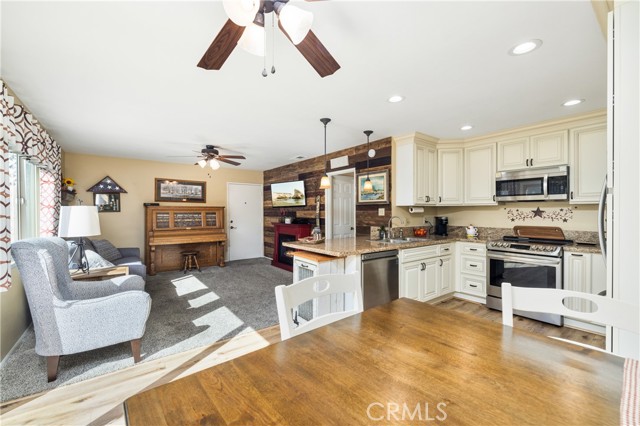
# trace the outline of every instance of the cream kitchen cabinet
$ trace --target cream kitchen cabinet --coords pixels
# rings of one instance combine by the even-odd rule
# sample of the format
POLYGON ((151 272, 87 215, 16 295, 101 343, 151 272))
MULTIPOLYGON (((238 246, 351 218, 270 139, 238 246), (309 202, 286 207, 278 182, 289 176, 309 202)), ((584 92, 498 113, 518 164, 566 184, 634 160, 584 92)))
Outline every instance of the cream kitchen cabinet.
POLYGON ((438 205, 460 205, 464 203, 463 189, 464 162, 463 164, 463 148, 440 148, 437 150, 438 158, 438 205))
POLYGON ((545 167, 568 164, 568 147, 567 130, 558 131, 510 140, 501 141, 497 143, 497 149, 498 171, 502 171, 532 168, 545 167))
POLYGON ((458 242, 456 249, 458 266, 458 286, 456 290, 463 294, 479 297, 480 299, 475 298, 474 301, 482 301, 486 296, 486 273, 487 269, 486 252, 486 247, 484 243, 458 242))
MULTIPOLYGON (((308 252, 297 252, 294 256, 293 269, 293 282, 297 282, 301 280, 315 276, 331 274, 341 274, 345 273, 345 258, 336 258, 308 252)), ((343 311, 350 308, 353 304, 353 296, 350 294, 331 294, 314 299, 299 306, 297 313, 303 319, 308 320, 327 313, 343 311)))
POLYGON ((466 205, 496 205, 495 196, 496 152, 496 143, 488 144, 470 147, 464 149, 464 192, 466 205))
POLYGON ((430 139, 425 135, 416 134, 395 139, 396 152, 395 158, 394 189, 397 206, 435 205, 437 201, 437 162, 436 139, 430 139))
MULTIPOLYGON (((606 289, 606 268, 604 260, 601 254, 597 253, 586 253, 564 252, 564 289, 591 294, 598 294, 606 289)), ((591 302, 583 300, 569 300, 567 306, 571 309, 584 311, 591 302)))
POLYGON ((569 134, 570 148, 570 204, 598 204, 607 168, 607 143, 606 124, 602 123, 571 129, 569 134))
POLYGON ((453 277, 453 264, 451 252, 453 247, 450 243, 441 245, 400 250, 400 297, 406 297, 421 301, 426 301, 454 292, 453 277))

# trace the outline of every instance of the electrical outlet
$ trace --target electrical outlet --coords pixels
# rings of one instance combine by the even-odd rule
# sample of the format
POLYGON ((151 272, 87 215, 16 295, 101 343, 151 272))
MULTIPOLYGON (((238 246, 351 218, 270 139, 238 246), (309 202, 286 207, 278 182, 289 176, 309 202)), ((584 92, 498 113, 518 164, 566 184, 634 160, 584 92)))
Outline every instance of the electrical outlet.
POLYGON ((378 215, 380 216, 384 216, 385 214, 385 208, 379 208, 378 211, 378 215))

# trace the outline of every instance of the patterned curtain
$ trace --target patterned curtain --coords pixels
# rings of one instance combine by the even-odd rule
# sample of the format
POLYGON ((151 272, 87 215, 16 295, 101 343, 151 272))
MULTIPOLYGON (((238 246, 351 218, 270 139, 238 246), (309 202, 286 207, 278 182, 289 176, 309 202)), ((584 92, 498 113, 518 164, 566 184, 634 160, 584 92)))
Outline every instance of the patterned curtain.
POLYGON ((10 224, 10 194, 8 164, 8 158, 9 152, 18 152, 28 157, 30 162, 40 167, 40 236, 56 236, 61 200, 61 148, 39 124, 35 118, 21 105, 15 105, 13 98, 8 95, 8 89, 0 79, 2 89, 0 99, 2 114, 2 142, 0 162, 0 291, 5 291, 11 286, 10 269, 10 255, 9 251, 11 239, 10 224))
POLYGON ((0 133, 1 138, 0 155, 0 291, 4 291, 8 290, 11 284, 11 270, 10 266, 11 262, 10 251, 11 236, 10 227, 10 197, 9 174, 9 145, 14 143, 16 138, 15 125, 13 119, 14 102, 13 98, 8 95, 8 91, 4 83, 0 80, 1 85, 0 100, 0 110, 2 113, 2 127, 0 133))

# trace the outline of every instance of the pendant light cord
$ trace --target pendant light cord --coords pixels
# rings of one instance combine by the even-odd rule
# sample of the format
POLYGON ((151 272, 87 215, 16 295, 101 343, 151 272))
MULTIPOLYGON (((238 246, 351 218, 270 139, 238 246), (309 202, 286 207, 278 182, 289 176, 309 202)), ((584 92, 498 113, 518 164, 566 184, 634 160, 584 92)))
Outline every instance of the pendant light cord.
POLYGON ((369 180, 369 161, 370 139, 369 141, 370 135, 374 132, 371 130, 366 130, 363 132, 367 137, 367 154, 366 152, 367 158, 367 180, 369 180))
POLYGON ((274 11, 272 14, 272 63, 271 74, 273 74, 276 72, 275 65, 275 31, 276 33, 275 24, 275 17, 276 13, 274 11))

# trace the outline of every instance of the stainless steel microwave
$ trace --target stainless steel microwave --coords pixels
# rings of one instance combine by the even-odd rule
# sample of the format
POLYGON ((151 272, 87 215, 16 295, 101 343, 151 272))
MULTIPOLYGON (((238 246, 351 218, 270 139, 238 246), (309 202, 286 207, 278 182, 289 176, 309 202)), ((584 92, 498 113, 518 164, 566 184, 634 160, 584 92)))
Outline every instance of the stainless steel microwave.
POLYGON ((500 172, 496 173, 496 180, 495 184, 496 192, 496 201, 535 201, 558 200, 567 200, 569 197, 569 166, 558 166, 556 167, 519 170, 500 172))

